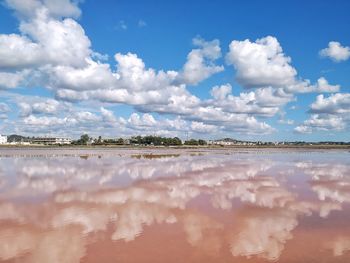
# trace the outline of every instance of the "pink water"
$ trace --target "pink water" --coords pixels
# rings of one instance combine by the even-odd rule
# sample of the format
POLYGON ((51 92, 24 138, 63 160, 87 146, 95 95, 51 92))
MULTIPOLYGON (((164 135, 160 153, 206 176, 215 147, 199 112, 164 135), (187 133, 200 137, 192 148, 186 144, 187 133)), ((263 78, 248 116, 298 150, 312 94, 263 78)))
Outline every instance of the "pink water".
POLYGON ((0 149, 0 262, 7 262, 153 262, 302 262, 350 262, 350 153, 346 151, 228 150, 102 150, 29 150, 24 149, 12 150, 0 149))

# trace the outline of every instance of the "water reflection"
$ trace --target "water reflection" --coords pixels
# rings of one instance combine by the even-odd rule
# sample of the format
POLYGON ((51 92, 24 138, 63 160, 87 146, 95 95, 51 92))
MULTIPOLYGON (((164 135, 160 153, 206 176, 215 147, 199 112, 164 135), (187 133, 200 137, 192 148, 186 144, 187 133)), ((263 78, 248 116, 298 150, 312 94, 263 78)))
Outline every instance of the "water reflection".
POLYGON ((350 245, 349 208, 347 204, 350 200, 350 162, 344 153, 283 153, 269 154, 212 152, 173 154, 149 153, 136 158, 128 153, 106 154, 102 152, 85 159, 75 156, 59 155, 52 157, 38 155, 34 157, 9 155, 0 159, 0 259, 27 262, 96 262, 105 257, 104 262, 144 262, 146 257, 148 262, 201 262, 205 261, 228 262, 262 262, 266 261, 295 262, 316 261, 321 254, 323 262, 348 262, 350 258, 350 245), (299 247, 304 240, 310 240, 305 247, 299 247), (162 157, 149 159, 149 155, 162 157), (151 249, 145 254, 147 248, 151 249))

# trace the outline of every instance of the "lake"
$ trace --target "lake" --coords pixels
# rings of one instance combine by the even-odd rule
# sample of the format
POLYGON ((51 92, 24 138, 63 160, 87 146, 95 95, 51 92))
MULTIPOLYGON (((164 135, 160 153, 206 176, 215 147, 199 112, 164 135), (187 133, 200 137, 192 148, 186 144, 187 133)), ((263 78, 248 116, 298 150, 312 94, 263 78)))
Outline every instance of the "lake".
POLYGON ((180 149, 16 149, 4 149, 0 150, 0 262, 62 263, 69 262, 215 262, 297 262, 350 262, 350 152, 339 150, 295 150, 271 149, 267 150, 223 149, 214 150, 180 149))

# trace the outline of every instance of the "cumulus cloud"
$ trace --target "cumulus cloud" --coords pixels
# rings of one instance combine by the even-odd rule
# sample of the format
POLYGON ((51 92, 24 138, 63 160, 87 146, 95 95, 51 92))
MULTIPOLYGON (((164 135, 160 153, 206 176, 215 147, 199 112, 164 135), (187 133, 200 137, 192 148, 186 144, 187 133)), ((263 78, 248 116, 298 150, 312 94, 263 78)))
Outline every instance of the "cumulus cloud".
POLYGON ((302 125, 295 127, 295 131, 299 133, 310 133, 314 130, 323 131, 336 131, 343 130, 346 126, 346 124, 342 118, 338 116, 326 115, 313 114, 308 120, 304 121, 302 125))
POLYGON ((294 124, 294 120, 286 119, 288 120, 279 120, 279 123, 283 124, 292 125, 294 124))
POLYGON ((323 93, 332 92, 330 93, 338 92, 340 88, 340 85, 330 85, 327 80, 323 77, 322 77, 318 79, 316 87, 316 91, 319 92, 325 92, 323 93))
POLYGON ((36 17, 28 22, 22 22, 20 26, 21 32, 28 35, 40 45, 40 49, 42 53, 43 60, 48 59, 49 63, 64 65, 69 65, 77 67, 85 65, 85 59, 90 56, 91 52, 90 48, 91 42, 85 34, 84 29, 74 20, 70 18, 67 18, 63 20, 56 20, 49 17, 46 10, 44 9, 36 15, 36 17))
POLYGON ((308 126, 304 125, 300 125, 294 128, 295 133, 296 132, 302 134, 308 134, 312 133, 312 129, 308 126))
POLYGON ((32 104, 23 102, 18 104, 21 109, 21 113, 22 119, 16 121, 16 125, 12 125, 12 121, 8 121, 8 125, 21 129, 21 132, 28 133, 34 133, 42 135, 52 134, 52 132, 58 132, 63 135, 68 134, 77 134, 73 132, 76 131, 78 136, 83 130, 94 136, 102 135, 108 132, 114 132, 117 127, 119 136, 126 136, 138 134, 146 135, 179 136, 184 132, 197 133, 209 132, 218 129, 213 125, 209 125, 201 123, 187 121, 178 117, 174 119, 162 118, 156 118, 152 115, 148 113, 143 114, 133 113, 127 118, 115 116, 114 112, 104 107, 100 107, 99 111, 91 112, 83 108, 75 108, 70 105, 63 105, 59 104, 50 105, 50 100, 32 103, 32 104), (55 112, 60 110, 60 114, 55 112))
POLYGON ((309 80, 303 80, 297 77, 297 71, 291 64, 291 58, 284 54, 282 47, 276 38, 268 35, 266 38, 257 39, 254 43, 247 39, 243 41, 233 40, 229 47, 229 51, 226 56, 227 63, 233 65, 236 70, 236 79, 243 87, 248 88, 270 87, 275 88, 283 88, 285 92, 290 93, 330 92, 335 92, 339 91, 340 85, 330 85, 326 79, 322 77, 317 80, 317 83, 312 85, 309 80))
POLYGON ((31 114, 42 114, 40 113, 49 114, 56 114, 59 109, 61 105, 59 102, 53 99, 48 99, 44 100, 40 100, 36 102, 31 103, 25 102, 19 102, 18 105, 20 109, 22 117, 23 116, 27 116, 31 114))
POLYGON ((113 112, 113 111, 107 109, 103 107, 100 108, 100 109, 102 117, 103 117, 103 121, 109 123, 116 123, 117 121, 117 120, 113 112))
POLYGON ((45 116, 39 117, 33 116, 35 115, 31 115, 23 119, 24 124, 25 124, 36 127, 36 126, 40 127, 41 126, 46 126, 55 127, 63 125, 67 125, 65 124, 72 122, 76 122, 74 121, 76 120, 67 118, 49 117, 45 116))
POLYGON ((156 122, 152 115, 148 114, 147 113, 142 116, 142 119, 138 114, 134 113, 133 113, 128 120, 128 121, 131 125, 138 126, 143 126, 152 127, 156 122))
POLYGON ((239 83, 248 88, 254 87, 275 86, 279 86, 279 87, 292 84, 297 73, 295 69, 290 64, 291 58, 285 55, 280 44, 276 38, 268 35, 267 37, 259 39, 253 42, 247 39, 243 41, 232 41, 229 47, 229 52, 226 56, 226 60, 228 64, 232 64, 235 68, 237 72, 236 76, 239 83))
POLYGON ((85 59, 90 56, 91 52, 90 47, 91 44, 82 27, 74 20, 70 18, 66 18, 62 20, 55 19, 50 16, 49 11, 45 6, 36 11, 36 13, 27 20, 20 21, 20 28, 21 35, 16 34, 4 35, 0 35, 0 68, 9 69, 17 69, 42 66, 47 64, 54 65, 68 65, 77 67, 85 65, 85 59))
POLYGON ((221 57, 221 52, 219 40, 215 40, 208 42, 200 38, 193 38, 193 44, 198 47, 198 49, 194 49, 189 53, 187 57, 187 61, 183 67, 183 71, 180 75, 179 78, 185 82, 185 83, 194 85, 216 73, 220 72, 224 70, 223 66, 218 66, 214 64, 215 60, 221 57))
POLYGON ((323 95, 318 95, 315 102, 312 103, 311 106, 310 112, 315 113, 321 113, 336 114, 349 113, 350 111, 350 93, 337 93, 327 97, 323 95))
POLYGON ((227 96, 227 95, 231 94, 232 90, 232 88, 230 84, 225 84, 227 85, 215 86, 213 87, 210 92, 213 97, 218 100, 222 100, 226 98, 227 96))
POLYGON ((218 127, 213 125, 208 125, 201 122, 193 122, 192 121, 191 126, 192 131, 200 133, 212 133, 216 131, 217 131, 218 127))
POLYGON ((213 96, 213 100, 209 100, 204 103, 210 105, 214 105, 219 108, 224 112, 227 112, 241 114, 251 114, 265 116, 274 116, 278 112, 280 107, 286 104, 294 99, 292 95, 284 92, 283 89, 274 89, 270 87, 266 88, 259 88, 253 91, 246 93, 245 91, 238 96, 234 96, 231 92, 232 88, 230 84, 224 84, 226 85, 212 87, 211 94, 213 96))
POLYGON ((350 47, 346 46, 342 46, 339 42, 333 41, 332 41, 328 43, 328 47, 320 51, 320 55, 323 57, 327 57, 334 61, 335 62, 339 62, 348 60, 350 56, 350 47))
POLYGON ((57 105, 57 110, 45 104, 45 103, 37 103, 36 107, 24 107, 29 104, 23 103, 19 105, 22 107, 22 119, 16 121, 16 128, 21 130, 21 132, 26 134, 49 135, 54 134, 67 136, 68 135, 79 135, 83 132, 91 132, 93 136, 98 136, 101 129, 117 126, 120 124, 118 120, 111 115, 109 110, 103 108, 99 111, 93 112, 88 111, 83 108, 73 108, 69 105, 57 105), (51 113, 46 111, 52 111, 50 110, 59 111, 59 113, 51 113), (44 108, 37 108, 38 105, 44 108))
POLYGON ((286 87, 285 86, 285 91, 291 93, 331 93, 338 92, 340 89, 340 85, 333 85, 329 84, 327 80, 323 77, 322 77, 317 80, 316 84, 311 84, 310 80, 306 80, 300 81, 286 87))
POLYGON ((0 35, 0 55, 1 59, 0 64, 0 68, 16 68, 32 66, 39 64, 43 58, 41 56, 41 52, 39 44, 34 43, 29 39, 27 37, 14 34, 8 35, 0 35))
POLYGON ((340 85, 331 85, 323 76, 313 85, 310 81, 297 78, 297 72, 291 64, 291 58, 286 55, 277 39, 271 36, 264 37, 253 42, 249 40, 231 42, 229 52, 226 56, 226 61, 235 67, 238 82, 245 88, 255 88, 247 92, 242 92, 238 95, 233 95, 231 84, 212 87, 210 99, 201 99, 188 90, 187 85, 196 85, 225 69, 218 62, 222 55, 219 40, 207 41, 199 37, 193 39, 194 48, 188 53, 186 63, 179 70, 166 70, 147 67, 143 60, 135 53, 114 53, 115 67, 107 62, 108 56, 92 50, 90 40, 82 27, 75 19, 80 16, 79 1, 30 0, 25 2, 17 0, 5 0, 6 5, 14 10, 19 20, 19 34, 0 34, 0 89, 12 89, 18 87, 44 87, 54 94, 55 99, 47 99, 16 102, 19 106, 21 119, 6 123, 7 127, 14 123, 18 126, 18 131, 37 131, 48 132, 50 127, 61 126, 85 130, 91 127, 93 122, 99 125, 96 132, 118 126, 123 134, 133 131, 149 133, 153 132, 177 134, 182 131, 197 133, 230 132, 257 134, 266 134, 276 131, 264 118, 275 116, 288 103, 296 100, 295 94, 309 92, 339 92, 340 85), (116 117, 108 107, 113 104, 121 104, 132 105, 135 110, 144 114, 135 113, 129 118, 116 117), (170 114, 172 118, 155 118, 151 113, 170 114), (87 106, 90 102, 90 108, 80 108, 81 103, 87 106))
POLYGON ((64 17, 72 17, 77 18, 81 15, 81 11, 78 6, 78 4, 82 0, 76 0, 72 1, 68 0, 62 0, 58 1, 54 0, 27 0, 24 2, 20 0, 5 0, 5 3, 11 8, 15 10, 18 15, 22 18, 29 19, 35 15, 39 10, 44 8, 47 9, 50 15, 57 18, 64 17))
POLYGON ((62 90, 66 89, 75 91, 86 90, 92 90, 96 89, 100 85, 106 89, 113 87, 115 84, 116 78, 111 71, 109 65, 96 62, 89 60, 86 67, 82 68, 75 68, 68 66, 61 66, 53 67, 47 70, 50 78, 49 87, 55 90, 62 90))
POLYGON ((337 93, 331 95, 327 97, 321 94, 316 97, 316 101, 311 104, 309 112, 312 113, 311 117, 307 120, 301 125, 296 127, 294 131, 301 133, 310 133, 314 130, 337 131, 345 130, 350 124, 350 119, 348 115, 350 111, 350 93, 337 93))
POLYGON ((3 89, 12 89, 17 87, 25 83, 25 80, 29 73, 29 71, 27 70, 21 70, 23 71, 13 72, 1 72, 0 70, 0 90, 3 89))

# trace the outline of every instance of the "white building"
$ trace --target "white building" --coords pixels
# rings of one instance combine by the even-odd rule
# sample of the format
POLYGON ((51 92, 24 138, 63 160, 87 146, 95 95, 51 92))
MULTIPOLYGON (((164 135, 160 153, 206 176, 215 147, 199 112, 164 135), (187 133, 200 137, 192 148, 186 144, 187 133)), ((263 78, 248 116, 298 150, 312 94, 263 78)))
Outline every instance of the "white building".
POLYGON ((7 142, 7 136, 4 136, 0 134, 0 144, 6 144, 7 142))
POLYGON ((45 145, 54 144, 71 144, 72 140, 70 138, 58 137, 37 137, 32 140, 32 143, 39 144, 47 144, 45 145))
POLYGON ((232 141, 218 140, 209 140, 208 143, 208 145, 217 145, 226 146, 237 145, 237 143, 232 141))

